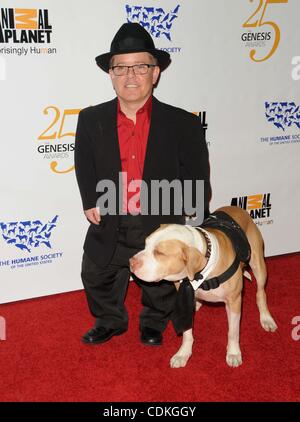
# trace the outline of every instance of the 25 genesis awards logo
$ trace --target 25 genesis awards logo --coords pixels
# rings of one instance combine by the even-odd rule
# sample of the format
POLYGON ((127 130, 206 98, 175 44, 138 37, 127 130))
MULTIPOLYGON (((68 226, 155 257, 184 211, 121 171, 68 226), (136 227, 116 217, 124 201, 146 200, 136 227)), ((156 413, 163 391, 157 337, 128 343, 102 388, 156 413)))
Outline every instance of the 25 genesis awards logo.
POLYGON ((48 117, 44 124, 46 127, 38 137, 38 141, 37 152, 44 160, 48 160, 51 171, 57 174, 63 174, 68 173, 74 170, 73 159, 73 153, 75 146, 75 129, 80 109, 61 109, 56 106, 52 105, 47 107, 43 110, 43 114, 48 117))
MULTIPOLYGON (((259 0, 257 7, 255 9, 243 24, 242 27, 248 29, 248 32, 242 32, 241 38, 245 46, 251 49, 249 55, 251 60, 255 62, 262 62, 268 60, 276 51, 279 45, 281 36, 280 26, 275 22, 265 16, 271 14, 271 7, 267 7, 275 4, 279 5, 288 3, 288 0, 259 0), (258 52, 258 48, 262 50, 261 54, 258 52)), ((253 3, 253 0, 247 0, 252 3, 253 3)))

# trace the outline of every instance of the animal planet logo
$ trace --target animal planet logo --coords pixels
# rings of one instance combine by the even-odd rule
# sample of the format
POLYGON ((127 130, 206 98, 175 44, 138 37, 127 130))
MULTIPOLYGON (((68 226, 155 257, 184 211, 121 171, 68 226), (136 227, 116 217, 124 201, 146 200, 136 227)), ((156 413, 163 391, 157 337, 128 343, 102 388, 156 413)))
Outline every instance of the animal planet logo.
MULTIPOLYGON (((247 20, 243 23, 243 28, 249 28, 247 32, 243 32, 241 38, 245 45, 245 47, 251 48, 250 53, 250 59, 255 62, 262 62, 268 60, 275 52, 278 48, 281 36, 280 26, 276 22, 272 21, 265 17, 269 5, 276 4, 283 4, 288 3, 288 0, 259 0, 259 4, 247 20), (264 49, 267 45, 267 50, 260 58, 255 48, 259 48, 264 49)), ((248 0, 251 2, 254 0, 248 0)))
MULTIPOLYGON (((141 6, 132 6, 127 4, 125 7, 127 17, 127 21, 131 23, 138 23, 146 29, 150 33, 153 38, 161 38, 166 39, 171 42, 171 29, 173 25, 175 19, 177 19, 180 6, 181 5, 177 5, 174 9, 167 12, 162 8, 147 7, 141 6)), ((169 47, 160 49, 170 52, 180 52, 181 48, 179 47, 169 47)))
MULTIPOLYGON (((265 114, 267 121, 273 124, 279 131, 285 132, 289 129, 300 129, 300 106, 298 106, 293 102, 265 102, 265 114)), ((300 134, 296 133, 292 134, 291 133, 282 135, 266 137, 261 137, 261 142, 269 142, 271 145, 276 144, 280 144, 295 143, 300 142, 300 134)))
POLYGON ((0 44, 15 44, 15 47, 9 47, 7 46, 0 48, 0 53, 4 54, 27 55, 28 53, 35 54, 52 54, 57 52, 55 48, 39 48, 35 46, 27 47, 22 46, 18 47, 16 45, 31 44, 51 44, 52 26, 49 21, 49 16, 48 9, 35 9, 13 8, 0 8, 0 44))
POLYGON ((39 220, 31 221, 9 222, 7 223, 1 222, 0 225, 2 236, 5 241, 8 245, 12 245, 21 250, 31 253, 32 249, 42 246, 45 246, 50 249, 52 248, 50 241, 50 239, 52 232, 57 226, 58 214, 52 220, 44 224, 39 220))
POLYGON ((205 111, 201 111, 203 112, 192 112, 192 114, 196 115, 199 119, 202 127, 203 129, 204 135, 206 142, 207 146, 210 146, 211 143, 210 140, 207 140, 207 132, 208 126, 206 118, 207 112, 205 111))
POLYGON ((272 206, 270 200, 271 193, 265 193, 263 194, 257 194, 239 197, 232 198, 231 203, 232 206, 237 206, 249 212, 250 215, 253 219, 257 225, 269 224, 273 224, 273 220, 269 218, 272 206))

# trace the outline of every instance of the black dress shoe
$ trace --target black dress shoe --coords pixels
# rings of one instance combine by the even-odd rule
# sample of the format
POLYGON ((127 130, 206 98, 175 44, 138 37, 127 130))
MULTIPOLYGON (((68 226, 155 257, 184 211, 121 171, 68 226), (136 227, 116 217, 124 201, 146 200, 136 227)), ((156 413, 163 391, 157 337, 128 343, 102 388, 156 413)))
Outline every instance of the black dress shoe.
POLYGON ((163 337, 161 332, 151 328, 145 327, 141 329, 141 342, 147 345, 156 346, 161 345, 162 343, 163 337))
POLYGON ((82 338, 82 342, 89 344, 98 344, 106 342, 112 338, 114 336, 120 335, 126 332, 128 330, 124 329, 113 329, 101 327, 94 327, 88 331, 82 338))

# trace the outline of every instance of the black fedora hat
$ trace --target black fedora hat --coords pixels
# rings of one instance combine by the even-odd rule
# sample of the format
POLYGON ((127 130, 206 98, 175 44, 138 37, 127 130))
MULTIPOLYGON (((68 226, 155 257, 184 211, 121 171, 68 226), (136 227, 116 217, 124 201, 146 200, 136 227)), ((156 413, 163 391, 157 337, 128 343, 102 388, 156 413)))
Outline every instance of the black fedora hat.
POLYGON ((140 52, 147 52, 154 56, 158 60, 158 64, 161 70, 164 70, 170 63, 170 55, 166 52, 155 48, 155 46, 151 36, 142 26, 137 23, 125 23, 120 28, 114 37, 111 44, 110 52, 100 55, 95 58, 97 65, 106 72, 108 72, 111 58, 115 55, 122 54, 140 52))

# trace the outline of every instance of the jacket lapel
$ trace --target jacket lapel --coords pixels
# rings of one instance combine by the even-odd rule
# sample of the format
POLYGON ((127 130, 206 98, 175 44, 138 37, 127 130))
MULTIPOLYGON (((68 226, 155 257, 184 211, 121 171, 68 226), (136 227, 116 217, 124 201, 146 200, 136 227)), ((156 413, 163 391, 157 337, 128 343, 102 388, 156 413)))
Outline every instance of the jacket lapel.
POLYGON ((118 139, 117 126, 117 98, 116 98, 109 102, 108 102, 104 110, 100 123, 100 128, 105 141, 102 146, 107 150, 105 155, 110 162, 112 172, 121 172, 121 163, 119 143, 118 139))
POLYGON ((160 145, 159 138, 162 134, 159 128, 163 127, 162 126, 162 122, 163 118, 162 113, 162 108, 160 102, 153 96, 151 119, 146 151, 142 180, 146 181, 150 181, 153 173, 159 164, 155 159, 155 157, 160 157, 159 153, 160 145))

